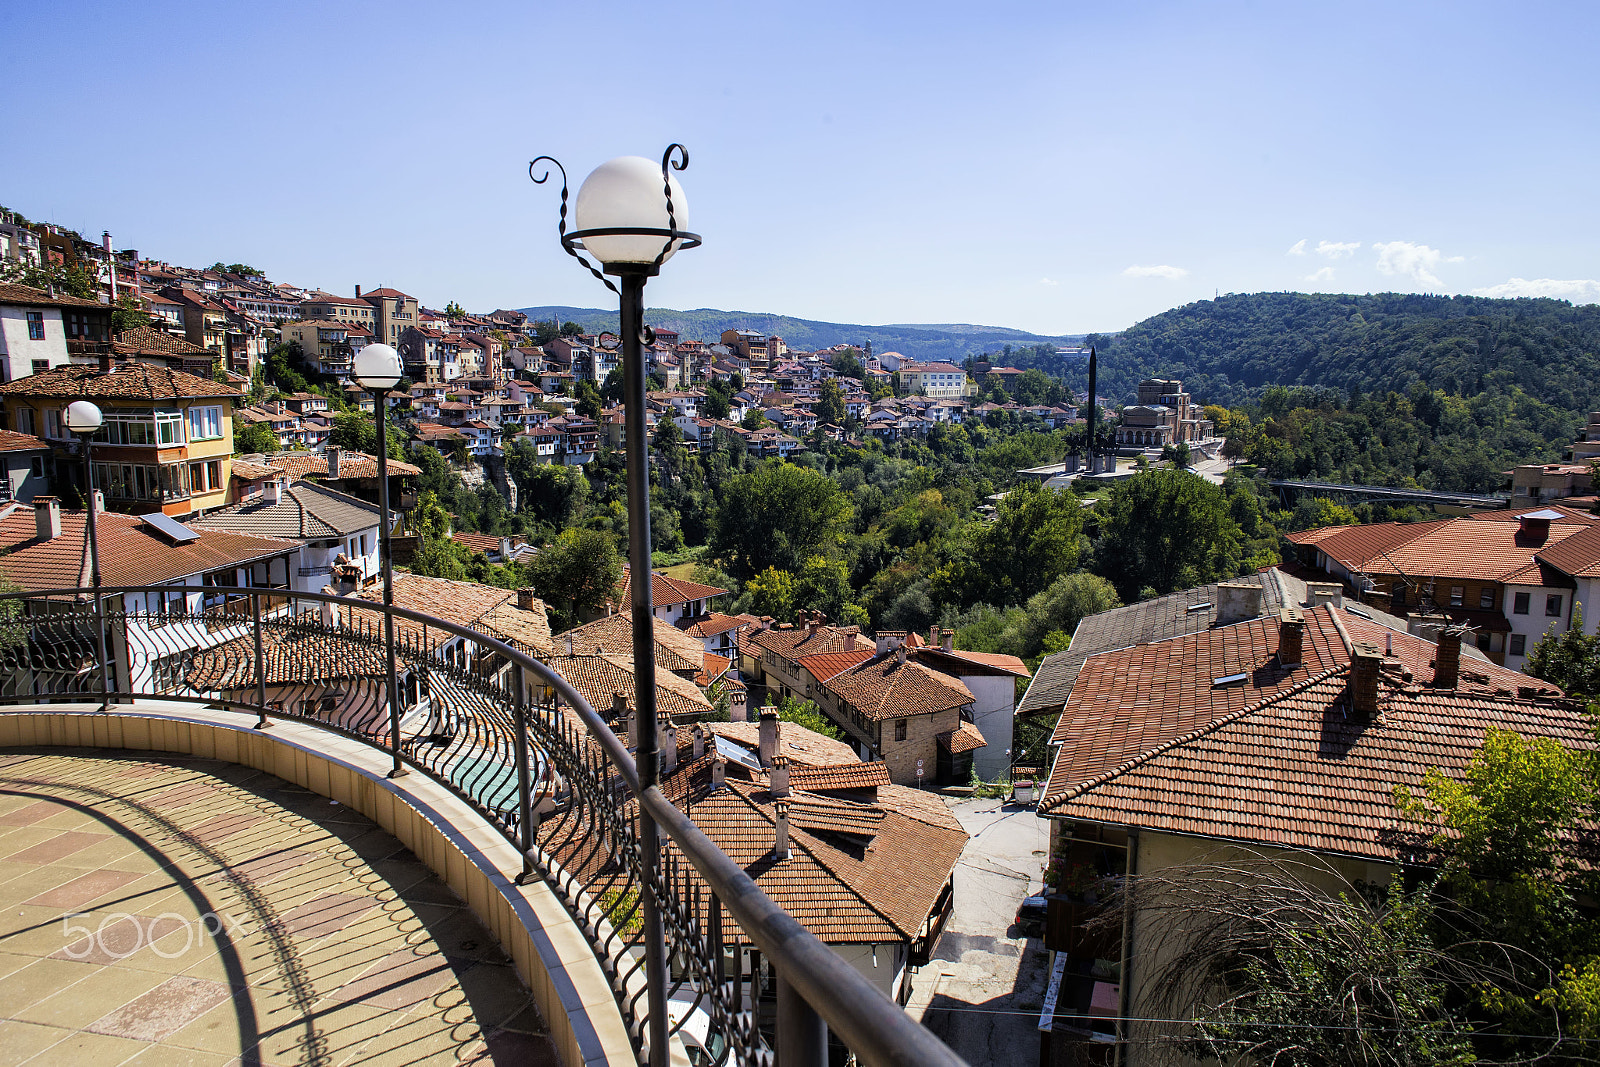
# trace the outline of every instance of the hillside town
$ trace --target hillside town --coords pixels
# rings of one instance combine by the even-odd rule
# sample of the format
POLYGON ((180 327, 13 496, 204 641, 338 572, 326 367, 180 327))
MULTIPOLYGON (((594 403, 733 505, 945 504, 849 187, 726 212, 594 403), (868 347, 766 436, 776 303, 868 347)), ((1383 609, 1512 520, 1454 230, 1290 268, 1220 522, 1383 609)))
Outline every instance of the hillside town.
MULTIPOLYGON (((1160 1043, 1173 1007, 1159 978, 1167 920, 1158 903, 1120 890, 1212 864, 1294 858, 1320 886, 1378 895, 1439 842, 1398 793, 1467 774, 1496 730, 1587 753, 1594 735, 1578 694, 1551 679, 1540 643, 1593 637, 1600 617, 1600 526, 1592 480, 1600 412, 1561 461, 1507 469, 1503 500, 1391 518, 1268 531, 1270 553, 1112 590, 1012 654, 930 614, 818 610, 792 597, 783 613, 750 598, 771 567, 735 584, 713 568, 652 567, 648 577, 662 793, 805 927, 973 1062, 1134 1063, 1160 1043), (980 1043, 962 1032, 961 1011, 993 1012, 980 1043)), ((103 691, 244 707, 258 703, 381 745, 444 746, 466 728, 466 691, 559 710, 566 687, 527 679, 502 649, 536 660, 601 716, 623 746, 639 749, 634 583, 631 566, 564 606, 544 591, 403 569, 388 583, 381 543, 403 567, 428 544, 422 482, 430 469, 492 481, 513 452, 541 466, 585 468, 627 446, 617 337, 508 310, 436 309, 387 284, 340 294, 271 281, 247 267, 178 267, 58 229, 0 223, 0 252, 9 263, 91 279, 83 293, 0 282, 0 572, 33 619, 47 616, 60 592, 112 586, 107 609, 123 626, 103 691), (395 607, 450 624, 446 630, 403 617, 394 725, 375 644, 336 667, 326 641, 389 595, 395 607), (341 418, 369 422, 380 406, 407 451, 378 458, 340 437, 341 418), (362 350, 381 343, 398 351, 404 376, 393 389, 370 393, 352 378, 362 350), (66 409, 88 399, 104 417, 92 435, 73 430, 66 409)), ((1128 398, 1095 397, 982 353, 958 366, 850 344, 795 352, 780 338, 738 328, 703 340, 657 326, 646 343, 647 425, 667 482, 666 446, 778 469, 834 448, 886 454, 968 424, 1015 425, 1065 443, 1093 417, 1109 429, 1106 449, 1006 471, 1012 486, 984 501, 981 521, 996 529, 1040 493, 1068 503, 1067 536, 1044 551, 1077 558, 1086 521, 1108 524, 1095 495, 1144 476, 1195 480, 1251 523, 1268 514, 1225 455, 1215 415, 1175 378, 1146 378, 1128 398), (1026 374, 1051 390, 1022 404, 1026 374)), ((472 801, 515 821, 623 929, 611 871, 585 838, 556 835, 562 809, 553 792, 517 815, 483 793, 472 801)), ((489 573, 518 575, 560 544, 453 525, 442 533, 489 573)), ((77 685, 87 662, 15 662, 9 691, 77 685)), ((734 943, 728 954, 753 1003, 777 998, 755 949, 734 943)), ((1008 603, 1032 605, 1077 568, 1063 567, 1008 603)), ((930 474, 920 507, 943 507, 930 474)), ((1416 486, 1406 501, 1432 508, 1431 494, 1416 486)))

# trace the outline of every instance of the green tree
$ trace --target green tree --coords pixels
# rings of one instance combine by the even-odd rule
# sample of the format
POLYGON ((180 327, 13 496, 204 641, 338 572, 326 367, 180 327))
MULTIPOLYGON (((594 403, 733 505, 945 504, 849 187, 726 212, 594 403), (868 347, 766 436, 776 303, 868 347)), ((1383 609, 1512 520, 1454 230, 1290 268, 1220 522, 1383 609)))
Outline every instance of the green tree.
POLYGON ((623 403, 625 387, 623 368, 617 367, 609 371, 600 389, 600 395, 605 402, 613 405, 623 403))
POLYGON ((561 324, 559 331, 561 337, 576 337, 584 333, 583 326, 576 322, 568 321, 561 324))
POLYGON ((796 585, 793 574, 770 566, 752 578, 744 585, 744 595, 747 599, 746 612, 759 616, 767 616, 786 621, 794 618, 796 585))
POLYGON ((843 391, 836 380, 829 379, 823 382, 820 387, 818 400, 813 406, 813 412, 820 423, 829 423, 842 426, 846 420, 847 414, 843 391))
POLYGON ((1239 528, 1229 513, 1222 489, 1193 474, 1169 469, 1150 469, 1112 486, 1098 506, 1101 535, 1095 547, 1096 570, 1111 580, 1124 600, 1133 600, 1146 585, 1160 595, 1235 574, 1240 564, 1239 528))
POLYGON ((606 601, 614 598, 621 579, 622 567, 615 540, 609 533, 588 529, 568 529, 546 548, 539 552, 527 566, 530 584, 552 613, 552 625, 558 632, 578 624, 584 616, 596 613, 606 601))
POLYGON ((94 299, 97 291, 97 282, 94 274, 81 264, 59 264, 47 261, 34 265, 16 260, 0 259, 0 282, 19 284, 47 291, 54 288, 58 293, 83 299, 94 299))
POLYGON ((458 303, 453 300, 448 302, 444 310, 444 313, 447 319, 454 320, 460 319, 466 317, 466 313, 463 307, 458 303))
MULTIPOLYGON (((341 413, 335 416, 328 440, 328 444, 342 449, 376 455, 377 433, 375 416, 358 411, 341 413)), ((388 459, 403 460, 405 455, 404 439, 393 425, 388 425, 388 459)))
POLYGON ((1600 699, 1600 633, 1588 636, 1583 633, 1582 607, 1574 606, 1571 626, 1564 632, 1547 631, 1530 652, 1524 672, 1555 684, 1571 696, 1600 699))
POLYGON ((747 430, 754 431, 770 425, 769 421, 759 407, 750 407, 740 421, 741 427, 747 430))
POLYGON ((111 322, 111 332, 115 335, 120 335, 126 331, 150 325, 153 319, 142 310, 137 300, 131 294, 119 297, 112 309, 111 322))
POLYGON ((708 384, 706 392, 706 400, 702 410, 706 418, 721 420, 728 418, 730 408, 730 394, 722 383, 714 381, 708 384))
POLYGON ((418 539, 417 548, 409 565, 411 571, 416 574, 462 581, 466 576, 466 561, 469 554, 465 547, 449 538, 450 518, 432 490, 419 493, 418 501, 410 516, 410 524, 418 539))
POLYGON ((729 479, 712 522, 711 551, 737 580, 747 580, 769 567, 795 573, 806 559, 815 555, 830 556, 847 528, 851 510, 848 498, 831 478, 817 471, 770 460, 757 469, 729 479))
POLYGON ((577 395, 576 412, 588 418, 598 421, 603 409, 601 395, 593 382, 587 379, 581 379, 577 384, 577 395))
POLYGON ((838 740, 843 739, 843 732, 833 725, 814 702, 787 696, 775 709, 780 722, 790 722, 827 737, 838 740))
POLYGON ((280 450, 280 440, 272 430, 270 424, 263 422, 255 422, 247 424, 236 423, 237 428, 234 434, 235 454, 271 453, 280 450))
POLYGON ((1019 604, 1077 567, 1084 516, 1084 509, 1075 495, 1031 481, 1017 485, 1000 502, 993 522, 979 530, 972 552, 973 561, 982 575, 988 601, 1003 604, 1019 604))

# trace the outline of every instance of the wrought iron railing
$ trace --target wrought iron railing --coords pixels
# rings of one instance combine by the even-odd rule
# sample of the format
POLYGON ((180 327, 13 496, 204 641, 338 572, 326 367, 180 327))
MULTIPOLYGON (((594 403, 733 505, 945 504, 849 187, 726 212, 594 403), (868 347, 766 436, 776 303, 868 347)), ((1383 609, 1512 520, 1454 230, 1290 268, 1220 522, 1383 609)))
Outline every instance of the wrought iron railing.
POLYGON ((352 737, 390 753, 395 771, 419 771, 450 789, 512 841, 524 856, 524 877, 539 876, 553 887, 590 942, 611 984, 641 1063, 665 1063, 665 1049, 651 1050, 648 988, 664 989, 675 1016, 669 1029, 691 1047, 691 1063, 821 1067, 829 1058, 828 1032, 862 1064, 959 1067, 962 1061, 853 967, 762 892, 656 785, 642 790, 634 758, 614 728, 564 678, 520 647, 451 622, 353 597, 230 589, 222 611, 186 610, 218 592, 214 587, 105 587, 99 613, 86 590, 66 589, 0 595, 0 704, 102 701, 107 711, 140 698, 186 701, 256 714, 259 729, 287 718, 352 737), (646 896, 653 899, 665 951, 647 954, 646 896), (749 965, 748 948, 759 952, 768 965, 763 973, 749 965), (647 955, 663 960, 659 973, 646 973, 647 955))

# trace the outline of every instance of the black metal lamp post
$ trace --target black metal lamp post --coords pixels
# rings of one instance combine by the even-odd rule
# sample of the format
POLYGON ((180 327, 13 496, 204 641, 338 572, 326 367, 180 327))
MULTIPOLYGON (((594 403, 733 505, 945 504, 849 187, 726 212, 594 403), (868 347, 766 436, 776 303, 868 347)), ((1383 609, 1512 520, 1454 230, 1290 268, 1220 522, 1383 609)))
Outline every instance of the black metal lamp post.
POLYGON ((379 491, 379 548, 383 598, 387 673, 387 694, 390 712, 392 767, 388 777, 395 778, 405 774, 401 761, 401 714, 394 641, 392 561, 387 463, 386 395, 398 382, 402 375, 399 355, 393 347, 381 342, 365 346, 353 360, 352 379, 373 397, 375 404, 377 436, 376 455, 379 491))
MULTIPOLYGON (((681 228, 687 222, 687 207, 682 188, 671 173, 688 167, 687 150, 673 143, 657 164, 641 157, 621 157, 607 161, 590 174, 577 194, 573 233, 566 230, 568 191, 565 168, 552 157, 542 156, 529 164, 529 177, 540 185, 550 178, 550 165, 562 173, 559 233, 562 247, 620 298, 620 331, 623 358, 635 710, 639 727, 636 762, 642 790, 656 787, 659 780, 658 735, 650 543, 648 450, 643 346, 654 342, 653 331, 643 324, 643 286, 678 249, 698 247, 700 237, 681 228), (598 269, 582 256, 585 251, 600 262, 598 269), (541 175, 534 172, 540 163, 549 163, 541 175), (620 278, 620 290, 606 275, 620 278)), ((660 907, 654 888, 659 847, 655 821, 640 811, 640 838, 647 869, 643 882, 644 942, 649 1008, 649 1052, 651 1067, 666 1067, 669 1058, 665 960, 660 907)))
POLYGON ((107 655, 103 603, 99 592, 101 584, 97 537, 97 516, 92 461, 92 439, 103 423, 103 415, 98 406, 86 399, 68 404, 64 416, 64 421, 68 430, 81 440, 84 457, 87 514, 86 518, 90 560, 90 582, 93 595, 96 624, 97 649, 101 671, 102 691, 102 710, 108 710, 110 701, 110 666, 107 655))

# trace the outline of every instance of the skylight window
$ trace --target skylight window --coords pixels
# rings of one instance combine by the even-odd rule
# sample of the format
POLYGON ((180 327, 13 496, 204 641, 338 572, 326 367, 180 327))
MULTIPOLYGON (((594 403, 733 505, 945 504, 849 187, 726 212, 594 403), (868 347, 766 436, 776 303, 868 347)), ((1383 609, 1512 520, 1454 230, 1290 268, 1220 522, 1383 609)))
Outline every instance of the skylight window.
POLYGON ((1222 687, 1242 682, 1248 678, 1248 672, 1242 672, 1214 678, 1213 683, 1214 687, 1222 687))

